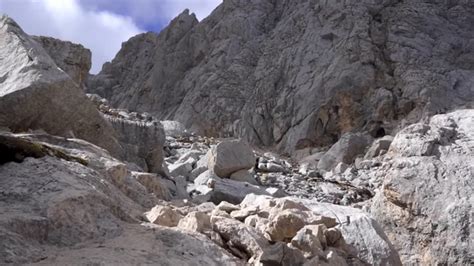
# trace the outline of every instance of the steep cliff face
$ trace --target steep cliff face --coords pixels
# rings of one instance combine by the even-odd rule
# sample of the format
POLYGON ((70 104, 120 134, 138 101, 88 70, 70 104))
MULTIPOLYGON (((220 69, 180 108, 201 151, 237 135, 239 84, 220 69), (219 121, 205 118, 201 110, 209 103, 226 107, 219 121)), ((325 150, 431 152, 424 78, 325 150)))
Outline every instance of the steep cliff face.
POLYGON ((64 41, 50 37, 40 36, 34 36, 31 38, 40 43, 54 61, 56 65, 66 72, 79 86, 83 87, 88 76, 91 65, 91 51, 83 47, 82 45, 73 43, 68 41, 64 41))
POLYGON ((115 59, 90 81, 90 89, 109 99, 113 105, 134 110, 150 112, 162 118, 178 120, 197 132, 208 135, 231 135, 243 137, 256 144, 273 146, 288 152, 307 146, 325 145, 334 142, 345 132, 364 130, 379 136, 393 131, 426 115, 444 111, 454 106, 472 105, 474 68, 474 19, 471 15, 474 11, 474 4, 469 1, 354 1, 286 1, 256 0, 250 1, 226 0, 209 17, 198 23, 194 15, 185 10, 161 34, 148 33, 136 36, 125 43, 115 59))

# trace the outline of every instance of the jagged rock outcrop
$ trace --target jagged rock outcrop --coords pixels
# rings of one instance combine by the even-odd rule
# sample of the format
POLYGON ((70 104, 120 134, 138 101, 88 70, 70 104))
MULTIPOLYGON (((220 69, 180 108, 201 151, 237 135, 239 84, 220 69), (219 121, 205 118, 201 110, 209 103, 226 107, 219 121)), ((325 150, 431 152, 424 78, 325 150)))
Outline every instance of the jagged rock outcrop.
POLYGON ((167 169, 163 165, 163 145, 165 138, 163 128, 159 122, 137 122, 119 118, 107 117, 109 121, 118 134, 118 139, 124 150, 123 160, 135 163, 145 171, 167 175, 167 169))
POLYGON ((468 1, 408 1, 386 0, 381 1, 271 0, 257 1, 229 0, 223 2, 210 16, 200 22, 186 10, 159 34, 147 33, 136 36, 125 43, 113 61, 105 65, 101 72, 89 81, 89 88, 110 100, 112 105, 132 110, 149 112, 163 119, 178 120, 192 130, 204 135, 235 136, 244 138, 255 144, 277 146, 280 150, 289 152, 309 146, 320 146, 332 144, 343 134, 350 131, 367 131, 375 137, 394 132, 408 123, 416 122, 422 117, 461 106, 472 106, 474 97, 472 88, 474 67, 473 19, 474 5, 468 1))
POLYGON ((12 264, 37 263, 45 265, 58 264, 92 264, 96 263, 109 264, 153 264, 168 263, 172 265, 189 265, 194 263, 216 265, 240 265, 239 261, 224 250, 203 236, 179 230, 170 230, 160 227, 149 228, 141 225, 143 212, 161 202, 160 196, 156 191, 157 186, 172 192, 174 183, 156 176, 149 182, 140 177, 147 174, 132 173, 127 169, 126 165, 110 156, 108 152, 83 140, 55 137, 45 134, 22 134, 0 133, 0 211, 0 264, 12 264))
POLYGON ((470 109, 434 116, 427 121, 408 126, 396 135, 386 155, 371 160, 379 164, 367 162, 368 168, 359 170, 358 179, 365 180, 369 177, 381 179, 383 183, 373 200, 371 208, 372 213, 381 224, 390 239, 398 250, 403 261, 408 264, 435 265, 433 264, 464 265, 472 263, 473 208, 474 204, 473 188, 474 184, 474 110, 470 109))
POLYGON ((88 94, 89 99, 94 103, 101 114, 112 126, 117 134, 117 138, 123 150, 120 159, 124 160, 137 166, 142 170, 167 176, 169 171, 163 161, 163 146, 165 142, 165 132, 161 123, 153 117, 146 114, 131 112, 121 109, 117 109, 111 108, 106 100, 96 95, 88 94))
POLYGON ((54 135, 80 138, 89 141, 109 150, 115 156, 122 156, 122 149, 117 141, 113 128, 101 116, 93 104, 89 101, 84 93, 72 79, 64 72, 58 69, 55 63, 46 52, 43 47, 26 34, 22 30, 13 20, 3 15, 0 19, 0 126, 6 127, 15 132, 40 129, 54 135))
POLYGON ((91 51, 83 47, 82 45, 45 36, 31 36, 34 40, 40 43, 54 61, 58 67, 65 71, 82 89, 85 85, 85 82, 88 77, 91 66, 91 51))

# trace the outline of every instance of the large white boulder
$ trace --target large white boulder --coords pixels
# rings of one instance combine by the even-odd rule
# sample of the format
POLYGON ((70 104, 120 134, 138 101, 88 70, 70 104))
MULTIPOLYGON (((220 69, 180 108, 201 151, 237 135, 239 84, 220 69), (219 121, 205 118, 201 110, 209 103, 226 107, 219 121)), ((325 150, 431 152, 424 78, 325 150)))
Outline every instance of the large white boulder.
POLYGON ((208 168, 214 172, 218 176, 224 178, 228 178, 231 174, 240 170, 244 170, 252 168, 256 163, 256 158, 254 154, 252 149, 249 144, 241 140, 234 140, 232 141, 223 141, 212 148, 208 157, 208 168))

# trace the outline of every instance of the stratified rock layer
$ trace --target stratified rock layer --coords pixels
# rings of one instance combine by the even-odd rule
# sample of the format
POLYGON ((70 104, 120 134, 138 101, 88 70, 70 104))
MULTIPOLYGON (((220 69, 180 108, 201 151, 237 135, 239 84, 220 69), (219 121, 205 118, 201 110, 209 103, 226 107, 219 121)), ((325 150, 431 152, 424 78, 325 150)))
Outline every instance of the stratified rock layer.
POLYGON ((425 116, 463 105, 472 106, 474 97, 472 86, 474 74, 474 17, 474 4, 470 1, 407 1, 385 0, 312 1, 229 0, 223 2, 210 16, 200 22, 186 11, 173 20, 170 25, 159 34, 147 33, 136 36, 125 43, 115 59, 90 81, 90 89, 110 100, 112 105, 132 110, 150 112, 162 119, 179 120, 188 128, 203 135, 213 135, 242 137, 255 144, 266 145, 277 145, 279 149, 288 152, 309 146, 327 145, 333 143, 345 132, 365 130, 377 138, 392 132, 425 116))

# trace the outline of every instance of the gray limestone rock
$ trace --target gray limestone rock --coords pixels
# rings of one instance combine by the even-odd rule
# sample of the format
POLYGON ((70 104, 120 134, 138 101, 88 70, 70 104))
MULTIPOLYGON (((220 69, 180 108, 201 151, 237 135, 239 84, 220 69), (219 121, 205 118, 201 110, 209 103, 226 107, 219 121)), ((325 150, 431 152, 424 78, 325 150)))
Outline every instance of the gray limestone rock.
POLYGON ((264 195, 254 195, 252 194, 245 197, 241 204, 241 208, 255 207, 262 212, 269 212, 268 208, 277 208, 273 212, 278 215, 284 210, 288 213, 299 213, 294 210, 299 209, 307 210, 314 215, 333 218, 330 225, 334 225, 334 218, 345 240, 349 245, 347 250, 352 256, 360 258, 363 261, 371 265, 401 265, 400 259, 396 250, 389 241, 378 223, 366 213, 362 210, 349 207, 332 204, 318 202, 317 200, 305 199, 301 199, 293 197, 287 197, 279 199, 275 199, 264 195), (282 207, 279 209, 279 202, 290 203, 286 208, 282 207))
MULTIPOLYGON (((0 17, 0 127, 15 132, 42 130, 47 133, 0 133, 0 264, 58 264, 87 263, 239 265, 245 263, 234 256, 255 262, 270 263, 303 261, 302 253, 281 242, 270 245, 266 239, 289 241, 307 221, 316 222, 316 216, 329 218, 333 228, 323 232, 329 246, 308 264, 352 264, 349 257, 379 266, 407 264, 462 265, 472 263, 472 178, 474 174, 474 114, 471 108, 429 117, 456 108, 474 106, 474 58, 474 5, 468 1, 420 1, 226 0, 207 18, 200 22, 187 9, 159 34, 143 33, 126 42, 114 60, 104 65, 102 72, 87 81, 89 90, 107 98, 113 106, 126 109, 109 108, 106 100, 91 96, 95 106, 86 98, 81 88, 90 65, 90 52, 80 46, 46 37, 29 37, 12 19, 0 17), (191 214, 182 226, 193 231, 204 231, 215 243, 202 235, 140 222, 144 211, 152 206, 174 212, 178 218, 188 214, 192 202, 212 201, 218 203, 224 201, 244 204, 230 214, 209 208, 216 232, 209 232, 191 214), (245 173, 257 163, 253 151, 245 142, 199 137, 188 132, 217 137, 240 137, 246 141, 305 159, 297 166, 266 152, 255 174, 260 183, 278 187, 268 188, 228 179, 255 181, 245 173), (162 159, 166 134, 166 163, 173 165, 171 178, 162 159), (288 208, 267 212, 267 208, 284 201, 288 208), (307 199, 275 200, 287 193, 307 199), (321 201, 352 205, 361 209, 328 204, 321 201), (293 209, 296 205, 305 207, 304 211, 293 209), (318 152, 332 146, 324 155, 318 152), (343 247, 347 255, 335 249, 343 247), (130 171, 149 171, 155 174, 130 171)), ((178 219, 158 223, 175 227, 178 219)), ((302 236, 300 245, 313 240, 302 236)), ((168 212, 158 212, 166 219, 168 212)))
POLYGON ((228 178, 231 174, 240 170, 247 170, 251 168, 255 165, 256 161, 252 148, 245 141, 237 140, 231 141, 224 141, 219 143, 215 147, 211 148, 210 153, 207 157, 208 159, 208 168, 214 172, 218 176, 224 178, 228 178))
POLYGON ((472 240, 474 195, 473 197, 474 178, 474 110, 461 110, 446 114, 433 116, 430 120, 409 126, 396 135, 387 154, 387 159, 380 168, 372 168, 365 171, 382 178, 383 184, 374 199, 371 208, 372 213, 381 224, 386 233, 400 253, 402 260, 408 264, 432 264, 463 265, 472 263, 472 240))
POLYGON ((364 159, 370 159, 377 156, 382 155, 387 152, 393 140, 392 136, 387 135, 381 138, 375 140, 367 151, 364 157, 364 159))
POLYGON ((82 88, 83 88, 88 77, 91 66, 91 57, 92 55, 90 50, 85 48, 81 45, 49 37, 41 36, 33 36, 32 38, 36 41, 41 44, 48 54, 54 61, 56 65, 69 75, 73 81, 74 81, 82 88))
MULTIPOLYGON (((228 179, 222 179, 213 179, 214 183, 212 187, 211 197, 210 200, 216 204, 218 204, 223 201, 226 201, 235 204, 239 204, 248 194, 267 195, 271 194, 265 190, 265 187, 254 185, 244 182, 236 181, 228 179)), ((275 196, 279 196, 277 193, 275 196)))
POLYGON ((161 121, 161 123, 163 126, 165 133, 166 136, 177 137, 184 137, 190 135, 187 131, 185 127, 182 123, 175 121, 163 120, 165 121, 161 121))
POLYGON ((340 163, 351 164, 358 155, 363 155, 367 146, 371 143, 371 137, 363 134, 357 133, 347 133, 340 138, 321 158, 318 163, 318 168, 324 170, 328 171, 334 168, 340 163))
POLYGON ((209 265, 242 265, 242 262, 204 236, 187 231, 176 229, 168 229, 152 225, 140 225, 143 212, 161 201, 155 197, 155 193, 163 189, 162 185, 131 174, 122 163, 111 157, 108 152, 83 140, 55 137, 45 134, 21 134, 1 133, 0 138, 0 227, 0 264, 37 264, 44 265, 59 264, 64 265, 85 264, 153 264, 186 265, 198 264, 209 265))
POLYGON ((339 224, 340 228, 346 242, 352 246, 349 251, 355 253, 361 259, 367 263, 374 265, 402 265, 397 251, 388 238, 379 224, 366 213, 361 210, 349 207, 317 202, 309 200, 292 198, 292 200, 303 203, 307 207, 317 214, 335 218, 339 224))
POLYGON ((473 106, 474 92, 471 85, 474 81, 473 4, 469 1, 441 1, 349 0, 345 1, 299 0, 235 0, 225 1, 208 17, 200 22, 188 10, 179 15, 160 34, 150 33, 140 34, 127 41, 112 62, 105 65, 100 73, 89 81, 89 89, 106 97, 115 106, 132 110, 149 112, 162 119, 177 120, 198 134, 226 137, 230 135, 243 138, 254 144, 275 146, 281 151, 290 152, 310 146, 326 146, 335 142, 345 133, 365 130, 375 137, 395 133, 399 129, 424 117, 461 106, 473 106))
POLYGON ((126 119, 116 118, 110 116, 104 115, 113 127, 117 133, 118 139, 124 151, 122 156, 119 157, 126 161, 135 163, 144 170, 149 172, 156 173, 166 176, 167 172, 166 166, 163 165, 163 145, 165 141, 165 135, 162 125, 158 122, 143 122, 131 121, 126 119))
POLYGON ((2 16, 0 20, 0 126, 8 127, 15 132, 40 129, 54 135, 75 137, 87 140, 109 150, 115 156, 121 156, 122 152, 113 129, 102 117, 80 88, 65 72, 61 71, 40 44, 39 44, 26 34, 22 30, 10 17, 2 16))
POLYGON ((229 178, 229 179, 242 182, 248 182, 249 184, 258 185, 258 183, 255 178, 253 173, 248 170, 247 170, 243 169, 245 170, 240 170, 231 174, 229 178))

